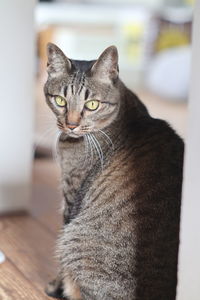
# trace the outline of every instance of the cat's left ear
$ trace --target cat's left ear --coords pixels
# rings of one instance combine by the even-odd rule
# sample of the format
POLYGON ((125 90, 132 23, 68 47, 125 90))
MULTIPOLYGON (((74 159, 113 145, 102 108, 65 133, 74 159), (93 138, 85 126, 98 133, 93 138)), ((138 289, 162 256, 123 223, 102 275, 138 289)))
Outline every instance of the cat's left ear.
POLYGON ((114 81, 118 78, 119 71, 118 64, 118 52, 116 47, 115 46, 111 46, 107 48, 106 48, 94 64, 91 69, 91 73, 93 76, 97 76, 100 80, 105 82, 114 81))
POLYGON ((51 77, 55 77, 63 74, 67 74, 70 73, 71 67, 71 62, 65 55, 59 47, 52 43, 48 43, 47 48, 48 63, 47 64, 47 71, 51 77))

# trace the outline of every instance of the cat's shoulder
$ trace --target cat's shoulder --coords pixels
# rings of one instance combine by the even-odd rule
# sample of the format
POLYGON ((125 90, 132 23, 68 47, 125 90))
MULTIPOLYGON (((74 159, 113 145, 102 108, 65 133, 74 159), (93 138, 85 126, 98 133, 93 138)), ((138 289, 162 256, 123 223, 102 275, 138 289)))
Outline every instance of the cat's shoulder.
POLYGON ((170 145, 168 144, 173 144, 175 145, 183 151, 184 147, 184 142, 183 140, 167 121, 160 119, 147 116, 140 120, 138 124, 137 125, 139 134, 145 139, 153 138, 152 139, 152 141, 156 139, 161 144, 170 145))
POLYGON ((181 143, 183 144, 183 140, 172 126, 166 121, 161 119, 151 118, 152 120, 153 127, 154 127, 160 131, 162 133, 167 135, 168 136, 177 140, 181 143))

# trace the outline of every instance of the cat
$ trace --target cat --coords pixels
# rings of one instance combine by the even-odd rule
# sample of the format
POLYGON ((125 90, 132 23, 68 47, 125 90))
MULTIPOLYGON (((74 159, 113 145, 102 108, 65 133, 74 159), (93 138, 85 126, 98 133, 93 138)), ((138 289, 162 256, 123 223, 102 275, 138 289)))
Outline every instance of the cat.
POLYGON ((165 121, 151 117, 147 109, 134 93, 127 88, 119 78, 118 53, 116 46, 109 46, 97 60, 81 61, 69 59, 56 45, 49 43, 47 47, 48 59, 47 69, 48 78, 44 88, 47 103, 57 118, 57 125, 61 132, 58 144, 58 152, 62 174, 62 186, 64 201, 64 222, 57 244, 57 253, 59 260, 59 270, 57 278, 48 284, 46 292, 49 296, 73 300, 174 300, 176 296, 180 211, 181 203, 182 174, 184 145, 182 140, 165 121))

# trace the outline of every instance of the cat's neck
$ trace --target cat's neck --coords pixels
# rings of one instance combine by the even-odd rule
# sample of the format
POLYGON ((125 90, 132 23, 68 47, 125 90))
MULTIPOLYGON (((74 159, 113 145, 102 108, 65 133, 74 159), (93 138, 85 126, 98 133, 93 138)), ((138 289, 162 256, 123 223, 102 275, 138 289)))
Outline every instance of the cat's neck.
POLYGON ((120 103, 121 104, 120 111, 120 116, 123 120, 124 117, 126 120, 132 121, 130 120, 136 121, 141 118, 149 115, 148 111, 146 107, 137 96, 136 94, 135 94, 129 89, 121 82, 120 85, 121 96, 120 103))
POLYGON ((130 90, 121 82, 120 83, 120 95, 121 93, 120 101, 120 105, 119 112, 116 119, 113 122, 113 123, 108 126, 104 131, 112 136, 113 140, 117 140, 128 133, 130 133, 130 127, 134 127, 133 124, 144 118, 150 118, 150 116, 146 107, 145 106, 134 93, 130 90))

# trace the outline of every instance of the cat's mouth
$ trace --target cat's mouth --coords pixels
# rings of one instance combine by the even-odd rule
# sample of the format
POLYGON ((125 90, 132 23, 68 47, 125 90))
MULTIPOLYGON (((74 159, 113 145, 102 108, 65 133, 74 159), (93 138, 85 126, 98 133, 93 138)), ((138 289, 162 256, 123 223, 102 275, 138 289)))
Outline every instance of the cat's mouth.
POLYGON ((75 130, 65 129, 61 129, 62 133, 63 133, 67 136, 72 138, 76 138, 77 139, 82 137, 89 132, 73 131, 75 130))
POLYGON ((67 136, 74 138, 78 138, 82 137, 90 132, 88 126, 79 127, 79 126, 73 129, 67 128, 69 127, 62 125, 64 124, 58 123, 57 124, 59 129, 67 136))

